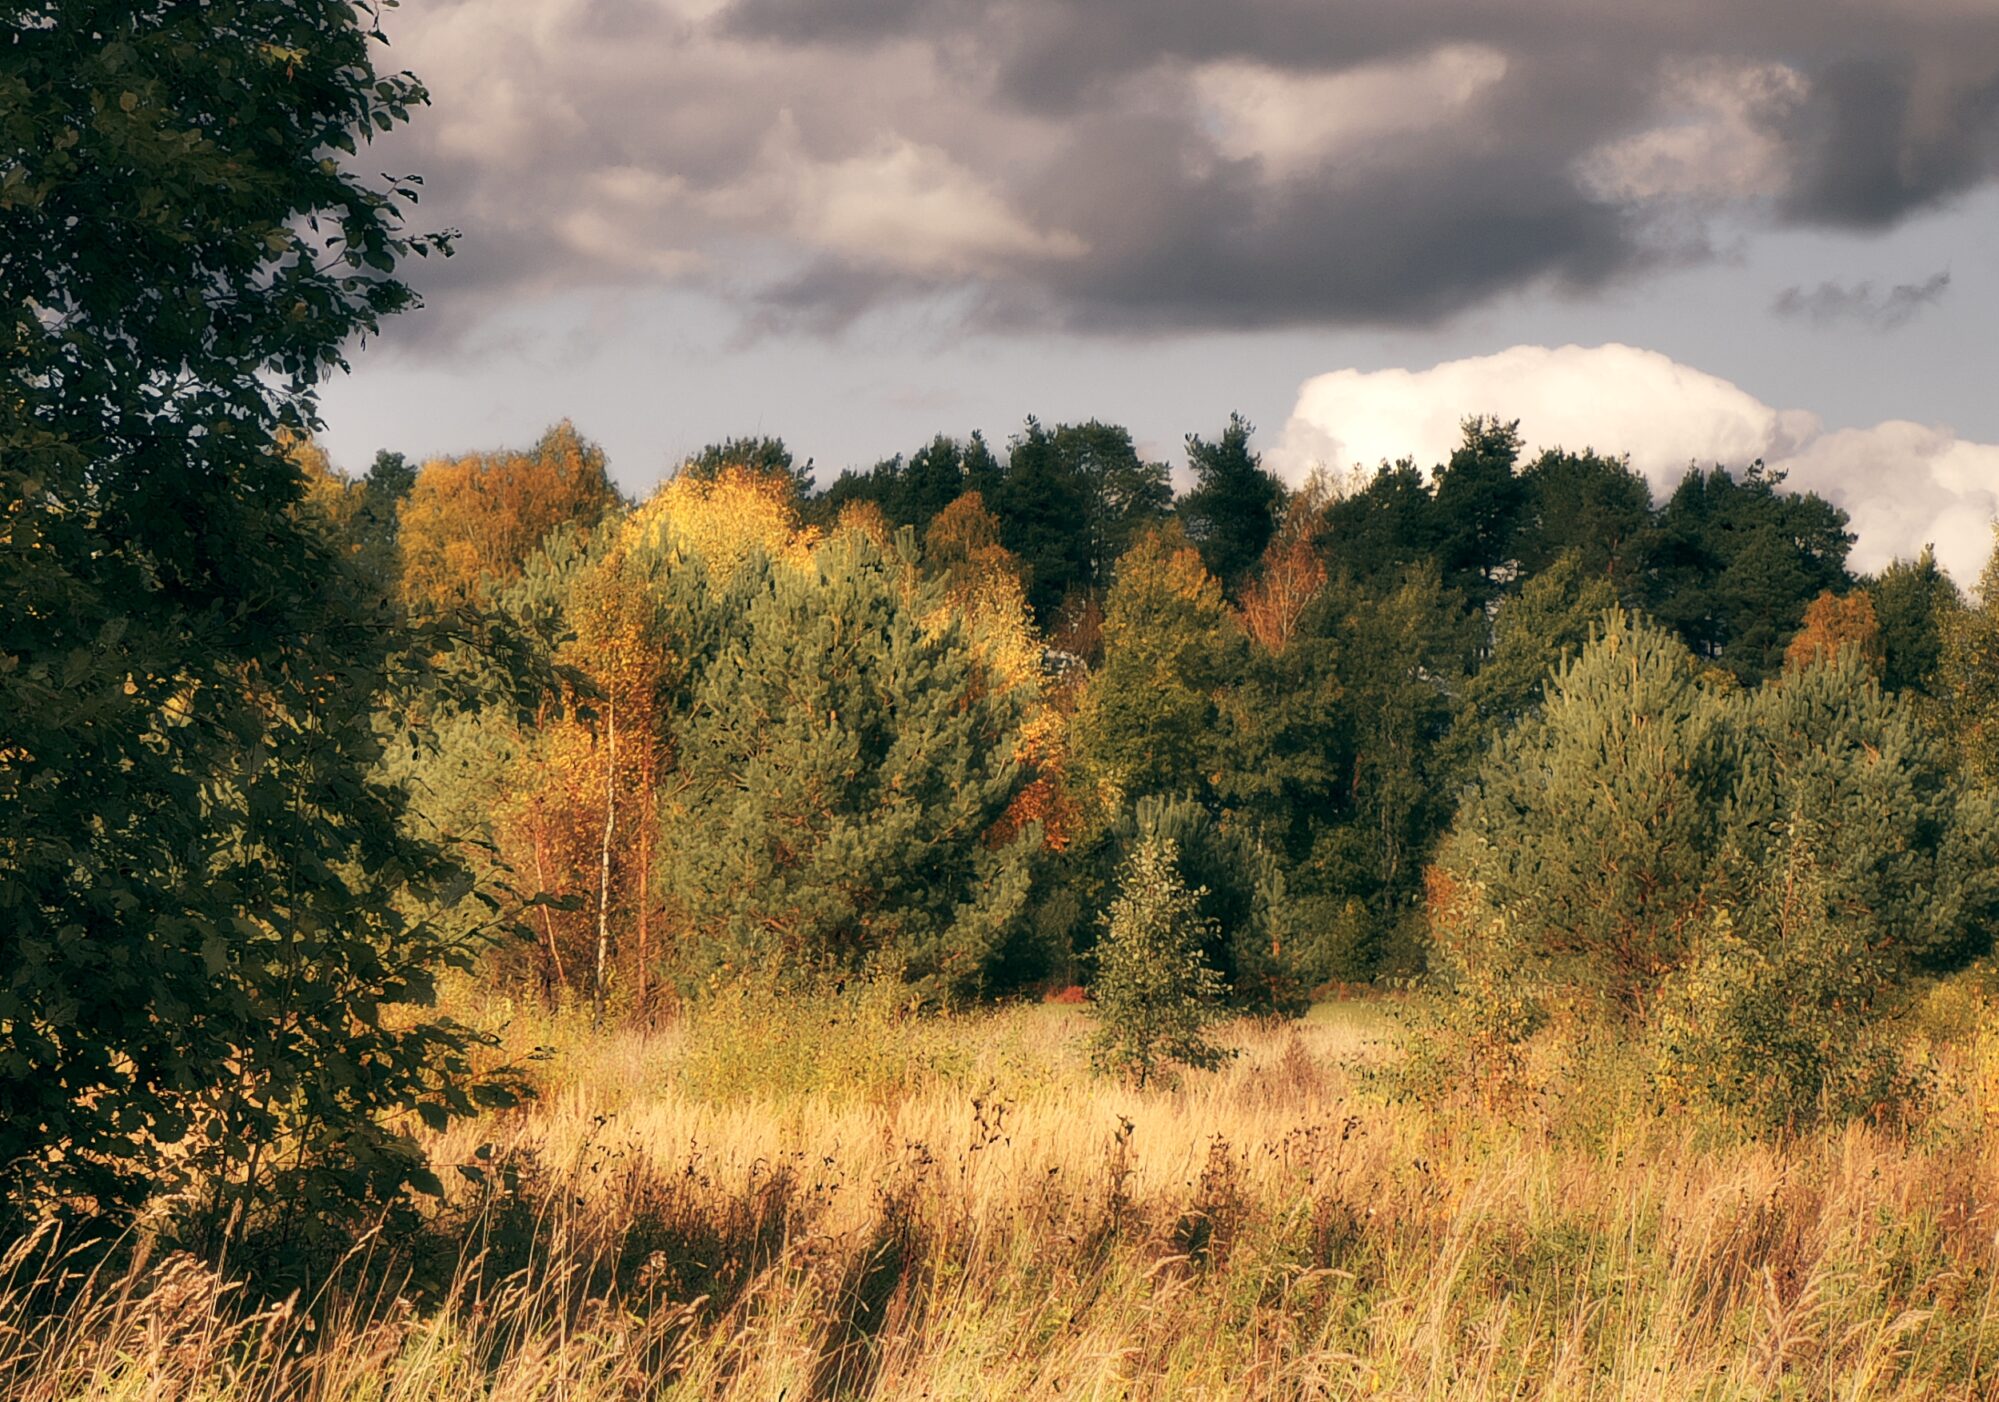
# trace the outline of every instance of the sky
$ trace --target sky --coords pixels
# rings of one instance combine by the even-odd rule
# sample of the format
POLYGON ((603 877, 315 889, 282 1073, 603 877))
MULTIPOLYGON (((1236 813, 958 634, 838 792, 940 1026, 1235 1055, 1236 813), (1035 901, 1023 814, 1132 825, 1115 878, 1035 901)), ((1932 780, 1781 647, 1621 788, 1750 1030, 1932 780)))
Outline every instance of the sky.
POLYGON ((433 96, 411 125, 363 150, 369 168, 425 177, 414 224, 460 230, 456 256, 410 269, 426 306, 391 323, 322 398, 335 461, 358 470, 382 447, 420 457, 524 444, 565 416, 604 446, 621 488, 640 496, 701 444, 740 434, 779 434, 821 477, 975 428, 1000 444, 1030 416, 1122 422, 1150 455, 1180 464, 1183 438, 1246 414, 1269 465, 1295 481, 1313 468, 1443 457, 1466 414, 1517 417, 1528 444, 1625 452, 1663 494, 1690 463, 1767 461, 1850 511, 1863 569, 1930 544, 1966 584, 1989 553, 1999 476, 1999 8, 1989 0, 1231 0, 408 0, 387 15, 381 66, 414 70, 433 96))

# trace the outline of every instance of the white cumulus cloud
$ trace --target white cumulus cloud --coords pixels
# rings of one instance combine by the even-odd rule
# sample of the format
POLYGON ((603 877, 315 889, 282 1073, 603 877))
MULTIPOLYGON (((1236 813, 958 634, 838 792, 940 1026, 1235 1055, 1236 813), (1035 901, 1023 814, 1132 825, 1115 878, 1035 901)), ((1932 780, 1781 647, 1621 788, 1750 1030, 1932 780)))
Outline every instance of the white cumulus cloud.
POLYGON ((1816 414, 1773 407, 1726 380, 1641 348, 1609 343, 1601 346, 1522 346, 1419 370, 1336 371, 1305 382, 1271 463, 1295 481, 1316 465, 1341 469, 1409 456, 1427 467, 1446 458, 1459 439, 1462 419, 1485 412, 1518 419, 1529 453, 1552 447, 1626 455, 1663 499, 1691 465, 1742 467, 1759 458, 1787 475, 1787 487, 1819 494, 1848 511, 1857 540, 1851 563, 1868 571, 1934 543, 1939 561, 1964 585, 1975 581, 1992 548, 1994 519, 1999 517, 1999 445, 1962 440, 1947 428, 1893 420, 1865 428, 1826 431, 1816 414))

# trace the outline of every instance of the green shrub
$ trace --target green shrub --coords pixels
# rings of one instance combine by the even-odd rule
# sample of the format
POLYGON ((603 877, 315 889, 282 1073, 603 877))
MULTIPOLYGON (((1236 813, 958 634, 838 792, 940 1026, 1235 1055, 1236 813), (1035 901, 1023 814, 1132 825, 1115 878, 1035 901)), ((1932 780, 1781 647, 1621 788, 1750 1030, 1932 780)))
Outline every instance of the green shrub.
POLYGON ((1697 938, 1691 959, 1663 986, 1654 1022, 1655 1076, 1660 1090, 1672 1101, 1719 1109, 1766 1129, 1792 1129, 1823 1118, 1837 1119, 1904 1105, 1917 1089, 1903 1071, 1899 1050, 1874 1012, 1893 979, 1892 965, 1869 941, 1869 923, 1838 907, 1803 838, 1797 840, 1786 870, 1767 895, 1739 912, 1723 906, 1697 938))

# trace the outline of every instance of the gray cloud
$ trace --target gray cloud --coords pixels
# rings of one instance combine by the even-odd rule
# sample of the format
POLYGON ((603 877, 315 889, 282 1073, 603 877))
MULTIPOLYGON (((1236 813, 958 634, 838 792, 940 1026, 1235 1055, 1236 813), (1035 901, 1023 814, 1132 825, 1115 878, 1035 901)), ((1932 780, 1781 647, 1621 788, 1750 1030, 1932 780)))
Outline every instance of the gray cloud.
POLYGON ((1951 284, 1950 272, 1940 271, 1919 283, 1900 283, 1881 292, 1872 281, 1849 284, 1825 282, 1809 289, 1797 285, 1783 289, 1773 301, 1771 311, 1780 316, 1804 319, 1823 326, 1848 321, 1880 330, 1891 330, 1903 326, 1928 307, 1939 302, 1951 284))
MULTIPOLYGON (((1679 5, 1579 6, 1572 0, 1243 0, 546 0, 434 0, 394 16, 395 55, 430 83, 437 105, 394 143, 396 162, 432 177, 424 215, 465 229, 462 256, 423 276, 434 334, 454 335, 506 301, 569 286, 692 286, 729 299, 753 326, 837 327, 882 306, 929 298, 983 324, 1147 329, 1428 323, 1516 289, 1586 289, 1705 253, 1701 229, 1717 213, 1801 226, 1881 227, 1989 181, 1999 166, 1999 17, 1984 0, 1687 0, 1679 5)), ((1833 310, 1834 292, 1791 289, 1792 314, 1903 321, 1934 295, 1919 286, 1833 310)))

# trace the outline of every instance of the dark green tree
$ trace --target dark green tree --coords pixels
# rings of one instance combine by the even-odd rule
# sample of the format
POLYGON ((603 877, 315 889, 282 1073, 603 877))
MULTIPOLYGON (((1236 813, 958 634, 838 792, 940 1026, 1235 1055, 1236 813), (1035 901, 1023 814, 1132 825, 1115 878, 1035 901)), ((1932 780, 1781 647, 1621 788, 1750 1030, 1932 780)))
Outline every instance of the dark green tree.
POLYGON ((1392 465, 1383 464, 1362 488, 1333 501, 1324 512, 1317 539, 1330 573, 1367 585, 1393 589, 1410 567, 1435 562, 1440 549, 1440 528, 1427 480, 1412 460, 1404 459, 1392 465))
POLYGON ((1169 841, 1183 884, 1199 893, 1195 908, 1208 933, 1201 950, 1203 962, 1220 973, 1234 1005, 1259 1012, 1301 1013, 1307 1004, 1307 991, 1295 967, 1289 904, 1280 862, 1241 824, 1217 821, 1205 806, 1187 796, 1150 795, 1140 799, 1118 819, 1113 847, 1119 871, 1146 842, 1169 841))
POLYGON ((792 480, 800 496, 807 494, 812 488, 814 469, 812 459, 798 465, 782 438, 758 435, 732 438, 707 445, 682 463, 678 471, 696 478, 713 478, 729 467, 746 468, 757 473, 781 475, 792 480))
POLYGON ((1955 582, 1937 565, 1933 549, 1926 547, 1914 561, 1896 560, 1866 585, 1879 627, 1882 656, 1881 683, 1890 691, 1934 698, 1941 694, 1940 671, 1946 634, 1963 601, 1955 582))
POLYGON ((415 300, 394 274, 403 257, 443 247, 405 229, 414 182, 367 183, 349 169, 361 142, 404 121, 425 93, 409 74, 376 74, 374 8, 335 0, 242 0, 206 6, 68 1, 0 5, 0 284, 10 319, 0 385, 0 861, 0 1190, 19 1207, 115 1212, 192 1178, 256 1209, 284 1165, 286 1202, 360 1208, 423 1173, 391 1115, 415 1110, 434 1122, 474 1108, 470 1032, 425 1013, 440 965, 468 954, 435 916, 467 887, 452 854, 403 830, 404 794, 378 778, 378 710, 416 678, 442 640, 409 638, 398 615, 304 511, 301 467, 285 446, 315 428, 315 390, 354 341, 415 300))
POLYGON ((1432 512, 1444 585, 1460 593, 1473 608, 1482 608, 1501 594, 1515 573, 1516 541, 1527 493, 1513 471, 1521 449, 1518 422, 1480 416, 1463 421, 1461 444, 1435 473, 1432 512))
POLYGON ((1457 691, 1451 733, 1445 748, 1443 771, 1468 779, 1495 740, 1539 704, 1548 677, 1588 642, 1596 622, 1618 601, 1611 578, 1586 567, 1582 553, 1573 551, 1558 558, 1497 607, 1488 659, 1457 691))
POLYGON ((1028 570, 1029 600, 1044 625, 1073 593, 1100 597, 1110 581, 1112 565, 1146 527, 1162 520, 1172 505, 1166 465, 1140 460, 1127 429, 1094 421, 1049 430, 1032 418, 1010 444, 1007 469, 988 501, 1002 523, 1002 542, 1023 560, 1028 570))
POLYGON ((1550 449, 1538 457, 1518 474, 1525 498, 1515 546, 1521 571, 1529 578, 1550 567, 1564 555, 1574 553, 1584 574, 1608 579, 1621 602, 1632 602, 1646 571, 1645 549, 1654 515, 1649 485, 1624 459, 1607 458, 1587 450, 1579 454, 1550 449))
POLYGON ((1186 451, 1196 483, 1177 505, 1178 515, 1207 566, 1232 594, 1262 557, 1281 520, 1288 494, 1281 480, 1261 466, 1261 457, 1248 446, 1254 429, 1242 416, 1233 414, 1219 438, 1210 442, 1192 433, 1186 436, 1186 451))
POLYGON ((687 934, 686 963, 699 976, 756 968, 795 975, 850 972, 877 955, 893 961, 929 996, 948 999, 978 990, 990 959, 1025 906, 1034 830, 1003 846, 987 839, 1026 777, 1015 756, 1017 719, 1007 698, 982 685, 978 658, 959 625, 930 630, 931 589, 911 592, 912 561, 884 554, 860 533, 846 533, 820 549, 811 572, 770 567, 750 599, 735 637, 704 672, 679 739, 677 791, 663 801, 662 882, 687 934))
POLYGON ((1649 542, 1647 603, 1654 616, 1674 629, 1694 652, 1751 684, 1781 671, 1784 650, 1807 605, 1826 589, 1843 594, 1852 584, 1844 563, 1852 542, 1845 514, 1817 496, 1780 491, 1783 477, 1756 463, 1738 477, 1723 468, 1690 471, 1665 505, 1649 542))

